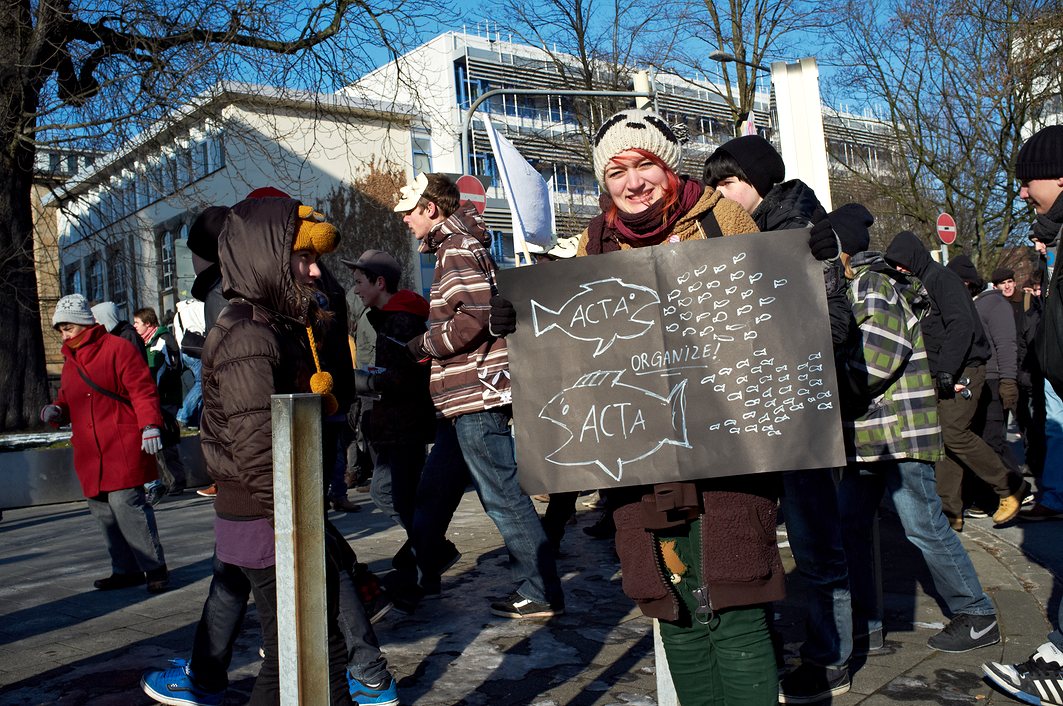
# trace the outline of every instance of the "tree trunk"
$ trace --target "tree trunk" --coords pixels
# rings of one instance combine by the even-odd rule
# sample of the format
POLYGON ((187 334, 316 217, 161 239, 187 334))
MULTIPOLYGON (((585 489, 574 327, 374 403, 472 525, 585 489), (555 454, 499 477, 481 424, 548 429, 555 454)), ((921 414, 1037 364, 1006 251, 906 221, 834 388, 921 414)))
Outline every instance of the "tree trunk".
MULTIPOLYGON (((28 66, 17 66, 19 56, 13 52, 0 61, 0 170, 0 338, 0 432, 16 430, 38 425, 38 411, 48 398, 44 348, 35 269, 31 195, 33 183, 35 113, 38 105, 39 79, 28 66)), ((0 29, 6 37, 22 35, 20 46, 25 44, 27 31, 31 28, 28 2, 8 3, 0 15, 0 29)))
POLYGON ((39 408, 47 402, 48 395, 44 348, 33 254, 33 236, 31 214, 32 173, 6 154, 0 156, 0 261, 3 273, 0 283, 0 331, 4 341, 0 346, 0 432, 22 429, 37 424, 39 408))

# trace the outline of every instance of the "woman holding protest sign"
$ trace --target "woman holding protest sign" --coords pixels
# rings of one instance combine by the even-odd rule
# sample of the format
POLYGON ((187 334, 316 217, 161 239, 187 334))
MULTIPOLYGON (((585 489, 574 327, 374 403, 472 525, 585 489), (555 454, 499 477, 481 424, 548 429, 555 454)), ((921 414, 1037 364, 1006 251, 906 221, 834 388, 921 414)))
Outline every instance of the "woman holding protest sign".
MULTIPOLYGON (((623 588, 647 616, 661 619, 661 633, 679 700, 686 706, 705 704, 765 705, 778 703, 777 667, 768 627, 770 603, 784 597, 784 574, 776 542, 777 475, 741 475, 729 477, 616 489, 616 545, 623 571, 623 588)), ((601 212, 581 235, 578 256, 759 231, 740 204, 725 199, 719 191, 679 174, 683 146, 667 123, 653 112, 631 108, 610 117, 593 138, 593 167, 602 189, 601 212)), ((497 333, 507 331, 507 301, 495 298, 491 329, 497 333)), ((828 250, 826 258, 837 253, 834 235, 828 232, 831 248, 816 248, 820 243, 810 243, 813 252, 828 250)))

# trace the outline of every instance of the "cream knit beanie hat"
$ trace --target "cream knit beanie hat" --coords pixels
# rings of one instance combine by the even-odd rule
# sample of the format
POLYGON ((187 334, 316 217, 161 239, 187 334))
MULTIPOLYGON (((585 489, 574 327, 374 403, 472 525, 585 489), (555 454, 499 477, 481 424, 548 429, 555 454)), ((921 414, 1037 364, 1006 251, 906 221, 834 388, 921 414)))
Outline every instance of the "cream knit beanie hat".
POLYGON ((617 113, 604 122, 593 138, 593 164, 596 177, 601 185, 605 185, 604 175, 608 162, 619 153, 635 148, 643 149, 657 156, 674 171, 678 172, 682 156, 681 143, 665 120, 653 111, 632 108, 617 113))

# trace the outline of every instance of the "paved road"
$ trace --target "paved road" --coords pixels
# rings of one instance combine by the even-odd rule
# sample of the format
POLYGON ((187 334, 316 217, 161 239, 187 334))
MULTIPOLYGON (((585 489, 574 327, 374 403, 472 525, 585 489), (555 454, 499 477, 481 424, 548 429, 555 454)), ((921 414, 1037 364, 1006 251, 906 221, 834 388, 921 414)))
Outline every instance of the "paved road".
MULTIPOLYGON (((464 556, 445 578, 443 597, 429 601, 411 617, 394 612, 378 625, 378 634, 399 682, 403 703, 410 705, 649 706, 657 702, 650 622, 638 616, 620 590, 618 567, 609 542, 589 539, 579 530, 594 521, 594 513, 582 509, 565 539, 560 566, 566 588, 569 613, 549 622, 514 622, 490 616, 488 598, 505 595, 512 587, 500 538, 471 492, 466 495, 449 534, 464 556)), ((212 501, 190 494, 165 500, 158 509, 160 530, 173 578, 173 591, 153 597, 139 588, 107 593, 92 591, 92 580, 109 572, 99 532, 83 503, 5 511, 0 527, 0 704, 135 706, 152 703, 137 687, 142 670, 164 666, 168 658, 186 656, 209 580, 212 533, 212 501)), ((904 541, 894 517, 884 514, 883 539, 886 566, 887 650, 856 666, 853 691, 833 704, 1014 704, 982 683, 977 665, 988 659, 1023 660, 1045 637, 1044 607, 1061 592, 1052 572, 1063 568, 1061 522, 993 530, 987 520, 972 520, 962 535, 984 584, 1000 608, 1005 643, 963 655, 946 655, 926 649, 925 641, 943 623, 941 608, 927 591, 928 581, 918 553, 904 541)), ((362 512, 331 515, 365 561, 382 573, 401 542, 400 532, 361 495, 362 512)), ((244 704, 259 664, 257 624, 252 612, 237 646, 226 704, 244 704)), ((796 577, 787 601, 778 608, 777 619, 790 651, 796 650, 801 630, 803 587, 796 577)), ((783 527, 779 530, 788 570, 792 570, 783 527)))

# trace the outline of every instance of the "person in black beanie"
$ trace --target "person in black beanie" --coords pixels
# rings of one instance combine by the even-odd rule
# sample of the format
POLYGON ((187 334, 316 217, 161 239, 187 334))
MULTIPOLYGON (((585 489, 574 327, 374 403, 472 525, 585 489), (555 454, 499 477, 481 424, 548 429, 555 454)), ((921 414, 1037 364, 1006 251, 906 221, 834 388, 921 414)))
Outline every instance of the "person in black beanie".
MULTIPOLYGON (((1063 125, 1045 127, 1033 135, 1021 148, 1016 161, 1016 177, 1021 183, 1019 196, 1031 206, 1036 216, 1030 237, 1040 257, 1045 275, 1042 285, 1044 295, 1040 319, 1034 335, 1032 363, 1037 367, 1037 375, 1044 381, 1032 380, 1036 392, 1043 392, 1045 422, 1043 472, 1039 480, 1037 504, 1019 514, 1021 519, 1033 521, 1063 518, 1063 387, 1063 301, 1056 290, 1060 287, 1058 268, 1047 267, 1047 249, 1055 245, 1058 258, 1060 234, 1063 229, 1063 125)), ((1040 395, 1035 395, 1035 410, 1039 412, 1040 395)))
POLYGON ((938 409, 947 456, 937 463, 935 470, 944 513, 955 531, 963 531, 963 502, 960 490, 964 467, 968 468, 992 487, 1000 500, 992 518, 998 524, 1008 522, 1018 514, 1022 499, 1012 492, 1008 482, 1008 470, 1001 459, 972 428, 984 385, 987 361, 991 352, 970 294, 960 277, 932 259, 922 240, 908 230, 895 235, 885 254, 886 261, 900 271, 913 274, 925 285, 932 308, 920 321, 932 374, 936 380, 938 391, 938 409))
MULTIPOLYGON (((810 587, 800 666, 781 677, 779 703, 810 703, 848 692, 852 684, 847 665, 852 653, 852 621, 849 606, 849 581, 833 474, 830 469, 784 471, 780 504, 798 571, 810 587)), ((823 223, 828 233, 832 224, 814 191, 800 180, 783 181, 786 170, 781 156, 769 142, 756 134, 732 139, 717 149, 705 162, 704 182, 741 206, 763 232, 808 227, 814 223, 823 223)), ((838 259, 823 267, 834 346, 840 346, 848 336, 852 314, 845 293, 845 272, 838 259)), ((839 225, 860 220, 847 209, 839 218, 839 225)), ((835 231, 834 254, 841 240, 835 231)), ((842 227, 850 235, 859 229, 842 227)))
MULTIPOLYGON (((1020 512, 1020 518, 1029 521, 1063 518, 1063 402, 1060 398, 1063 393, 1063 303, 1057 290, 1060 285, 1057 269, 1050 273, 1042 314, 1034 340, 1035 358, 1044 377, 1043 386, 1046 410, 1044 470, 1039 482, 1039 500, 1031 509, 1020 512)), ((1063 225, 1063 125, 1053 125, 1038 131, 1022 146, 1016 159, 1015 174, 1021 185, 1019 194, 1034 210, 1036 219, 1030 236, 1042 258, 1058 241, 1063 225)), ((1013 697, 1028 703, 1063 704, 1057 688, 1063 678, 1063 632, 1056 630, 1025 663, 1011 664, 988 662, 981 666, 988 679, 1013 697)), ((1063 603, 1058 618, 1063 621, 1063 603)))
MULTIPOLYGON (((1018 366, 1015 323, 1013 311, 999 289, 985 287, 985 282, 968 256, 961 254, 951 259, 946 267, 961 277, 971 293, 977 313, 991 351, 985 367, 985 382, 980 399, 978 409, 972 422, 972 428, 997 454, 1008 468, 1008 483, 1013 495, 1024 498, 1029 491, 1029 485, 1024 481, 1006 440, 1005 409, 1014 409, 1018 399, 1018 366)), ((988 511, 994 510, 997 501, 983 484, 969 479, 962 480, 963 496, 968 503, 987 506, 988 511)))

